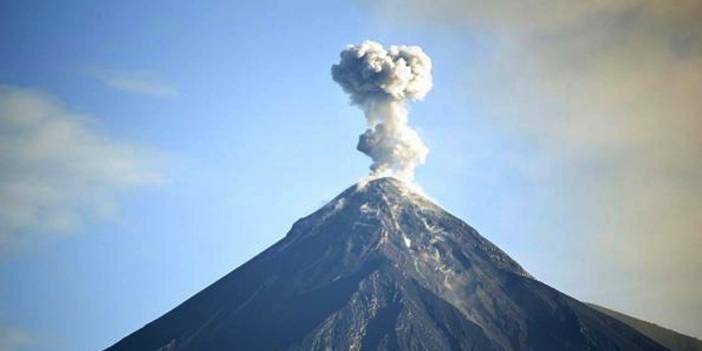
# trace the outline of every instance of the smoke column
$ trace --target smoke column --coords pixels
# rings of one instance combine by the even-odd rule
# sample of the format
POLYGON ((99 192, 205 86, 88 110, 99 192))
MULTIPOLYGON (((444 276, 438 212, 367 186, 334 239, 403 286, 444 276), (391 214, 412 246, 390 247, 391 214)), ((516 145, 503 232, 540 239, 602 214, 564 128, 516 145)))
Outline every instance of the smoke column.
POLYGON ((408 125, 407 101, 421 101, 432 87, 431 68, 431 59, 417 46, 391 46, 386 49, 378 42, 366 41, 359 45, 350 45, 340 53, 340 62, 332 66, 332 77, 350 96, 351 103, 360 107, 364 112, 369 127, 359 138, 357 149, 370 157, 373 161, 371 168, 371 177, 393 176, 409 181, 413 180, 415 166, 424 163, 429 151, 420 138, 417 132, 408 125))

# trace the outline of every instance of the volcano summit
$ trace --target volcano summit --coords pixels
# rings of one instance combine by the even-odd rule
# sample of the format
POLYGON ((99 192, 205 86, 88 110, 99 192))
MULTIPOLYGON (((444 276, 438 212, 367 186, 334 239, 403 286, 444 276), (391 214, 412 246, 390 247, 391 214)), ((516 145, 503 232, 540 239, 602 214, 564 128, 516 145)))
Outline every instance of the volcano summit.
POLYGON ((627 325, 536 280, 511 258, 468 225, 394 178, 381 178, 351 187, 314 213, 297 221, 285 238, 174 309, 110 347, 109 351, 136 350, 172 351, 219 350, 599 350, 668 350, 627 325))

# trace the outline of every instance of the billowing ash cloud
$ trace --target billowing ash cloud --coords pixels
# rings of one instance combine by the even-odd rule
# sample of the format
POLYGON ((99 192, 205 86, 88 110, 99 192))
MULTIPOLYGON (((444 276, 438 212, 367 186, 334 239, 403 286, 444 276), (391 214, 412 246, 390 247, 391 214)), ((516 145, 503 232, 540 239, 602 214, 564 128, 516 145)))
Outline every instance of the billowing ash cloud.
POLYGON ((368 128, 359 138, 357 149, 373 159, 371 176, 381 176, 390 175, 412 181, 415 167, 424 162, 429 151, 422 141, 417 132, 408 125, 408 117, 407 102, 421 100, 432 87, 431 68, 431 59, 417 46, 391 46, 386 49, 378 42, 366 41, 362 44, 349 46, 340 53, 340 62, 332 66, 332 77, 350 96, 352 104, 357 105, 363 109, 368 123, 368 128))

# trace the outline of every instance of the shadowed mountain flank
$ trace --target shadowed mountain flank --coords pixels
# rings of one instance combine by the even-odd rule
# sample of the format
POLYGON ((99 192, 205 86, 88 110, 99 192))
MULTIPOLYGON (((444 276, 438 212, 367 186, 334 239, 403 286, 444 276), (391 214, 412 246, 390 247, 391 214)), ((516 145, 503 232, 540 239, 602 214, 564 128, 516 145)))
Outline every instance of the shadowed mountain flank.
POLYGON ((672 351, 702 351, 702 341, 696 338, 682 334, 677 332, 646 321, 641 320, 622 313, 593 304, 587 304, 591 307, 620 321, 637 330, 657 342, 667 347, 672 351))

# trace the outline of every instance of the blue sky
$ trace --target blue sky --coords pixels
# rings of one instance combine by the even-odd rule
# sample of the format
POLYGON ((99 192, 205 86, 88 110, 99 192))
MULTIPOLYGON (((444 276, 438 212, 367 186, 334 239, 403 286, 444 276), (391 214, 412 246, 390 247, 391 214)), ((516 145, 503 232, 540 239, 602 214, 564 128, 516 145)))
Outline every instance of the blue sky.
MULTIPOLYGON (((429 19, 410 23, 404 16, 388 16, 388 10, 356 2, 210 2, 202 4, 155 2, 34 2, 4 1, 0 11, 0 113, 23 120, 40 106, 47 112, 41 121, 60 122, 70 137, 38 141, 41 159, 31 158, 23 136, 46 137, 38 123, 28 127, 7 117, 0 129, 17 147, 17 155, 0 159, 6 169, 0 185, 15 192, 29 163, 33 182, 49 187, 45 194, 22 197, 11 191, 0 192, 6 224, 0 227, 0 326, 1 350, 93 350, 103 348, 164 313, 284 236, 295 220, 311 212, 368 173, 369 160, 354 149, 358 136, 366 128, 363 116, 330 77, 330 68, 345 45, 371 39, 387 44, 419 44, 433 59, 434 88, 423 102, 412 104, 410 120, 431 150, 426 164, 417 170, 418 183, 440 204, 471 224, 540 279, 572 295, 692 332, 701 332, 676 313, 689 305, 666 305, 666 294, 631 298, 649 285, 636 274, 647 260, 620 261, 622 246, 594 234, 612 222, 606 217, 620 209, 591 204, 608 202, 608 198, 591 198, 572 189, 612 183, 607 175, 614 172, 600 153, 568 144, 557 147, 575 151, 562 154, 541 140, 552 138, 543 129, 527 128, 544 121, 511 119, 514 112, 537 113, 520 103, 535 93, 514 94, 504 76, 484 77, 505 61, 502 43, 495 32, 458 25, 436 25, 429 19), (26 209, 35 210, 31 221, 15 214, 26 209), (507 85, 497 90, 481 84, 507 85)), ((635 258, 656 254, 637 248, 635 258)), ((555 113, 547 103, 538 113, 555 113)))

